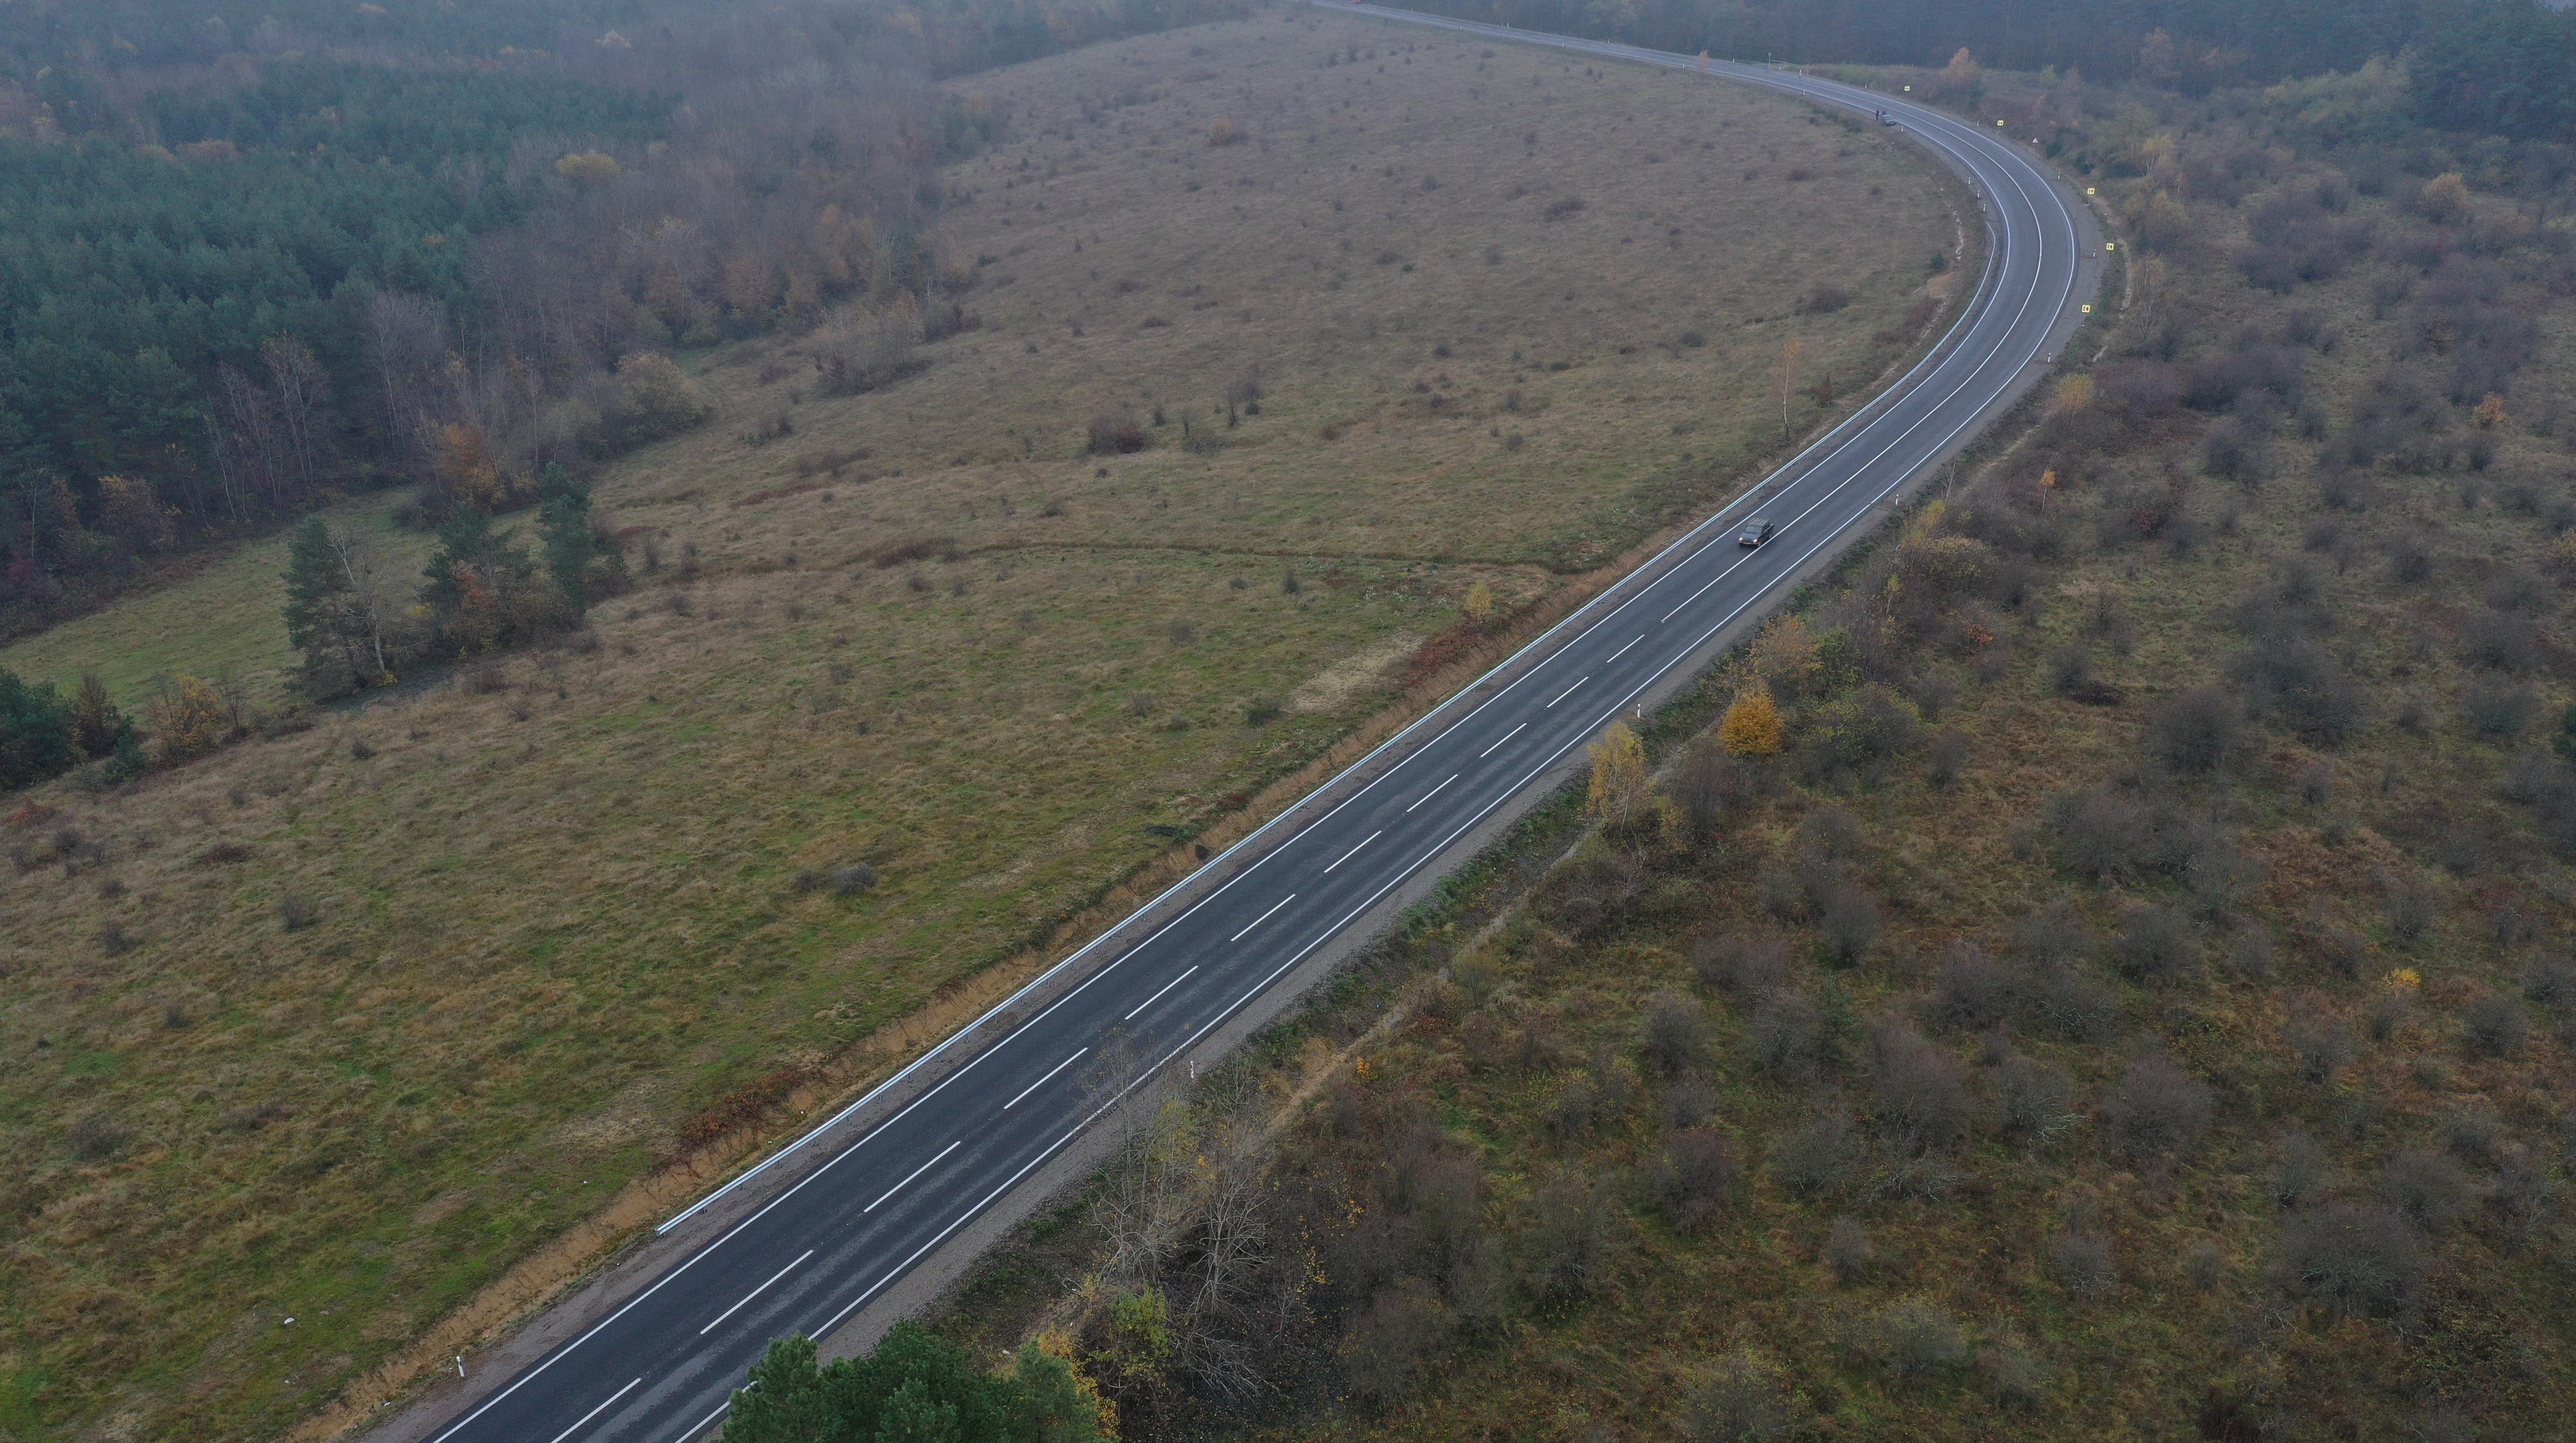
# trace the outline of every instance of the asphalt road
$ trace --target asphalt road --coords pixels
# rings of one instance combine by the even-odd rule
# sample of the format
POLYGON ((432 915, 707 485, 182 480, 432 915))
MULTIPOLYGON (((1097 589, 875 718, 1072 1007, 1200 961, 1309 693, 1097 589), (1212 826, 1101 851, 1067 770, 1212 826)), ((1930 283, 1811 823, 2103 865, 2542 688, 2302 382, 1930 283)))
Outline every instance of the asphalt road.
MULTIPOLYGON (((1990 230, 1987 264, 1974 299, 1942 342, 1897 385, 1778 474, 1355 767, 1174 890, 1189 906, 1151 905, 1043 978, 1024 997, 1045 997, 1094 969, 1040 1012, 1007 1003, 941 1046, 976 1055, 791 1186, 705 1241, 658 1279, 430 1435, 434 1443, 679 1443, 708 1429, 769 1339, 794 1332, 823 1337, 1088 1129, 1116 1100, 1252 1002, 1498 810, 1527 797, 1560 763, 1705 650, 1708 643, 1996 411, 2046 358, 2086 269, 2078 201, 2023 150, 1947 114, 1788 72, 1719 63, 1710 72, 1858 111, 1888 110, 1981 193, 1990 230), (1778 527, 1766 546, 1737 546, 1737 523, 1757 509, 1778 527)), ((1695 58, 1318 0, 1325 7, 1696 71, 1695 58)))

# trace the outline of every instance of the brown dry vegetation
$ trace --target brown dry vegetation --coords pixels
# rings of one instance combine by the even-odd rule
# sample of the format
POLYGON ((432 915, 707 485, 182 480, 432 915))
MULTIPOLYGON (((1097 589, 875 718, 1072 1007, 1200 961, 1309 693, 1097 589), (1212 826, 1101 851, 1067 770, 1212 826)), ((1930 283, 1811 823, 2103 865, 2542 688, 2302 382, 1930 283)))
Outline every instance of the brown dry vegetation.
POLYGON ((1981 109, 2049 135, 2150 236, 2121 324, 2070 350, 2094 385, 2062 388, 1798 617, 1737 658, 1662 723, 1663 785, 1694 827, 1587 834, 1570 799, 1338 992, 1192 1100, 1200 1136, 1289 1098, 1264 1253, 1230 1280, 1247 1300, 1158 1355, 1104 1303, 1204 1266, 1186 1244, 1158 1268, 1115 1273, 1077 1206, 963 1289, 944 1327, 980 1347, 1038 1321, 1072 1335, 1139 1435, 1295 1438, 2554 1438, 2576 1368, 2569 1072, 2576 1035, 2576 722, 2564 633, 2571 620, 2570 241, 2541 180, 2428 212, 2419 190, 2462 163, 2446 145, 2333 153, 2255 99, 1992 82, 1981 109), (1776 762, 1725 756, 1705 727, 1732 697, 1762 683, 1783 698, 1789 745, 1776 762), (2341 255, 2288 273, 2268 251, 2323 232, 2341 255), (1247 1357, 1266 1387, 1227 1396, 1247 1357))
MULTIPOLYGON (((1331 746, 1417 670, 1462 653, 1458 605, 1481 578, 1504 615, 1543 613, 1571 569, 1618 555, 1776 445, 1776 356, 1788 335, 1844 398, 1916 341, 1927 258, 1958 243, 1943 190, 1902 150, 1753 93, 1291 15, 1120 44, 977 81, 1013 127, 1006 144, 949 176, 948 232, 994 259, 962 300, 981 325, 919 349, 928 369, 856 396, 821 396, 810 357, 858 343, 835 331, 694 358, 721 418, 602 477, 641 582, 570 642, 302 721, 119 793, 53 786, 12 801, 0 960, 0 1134, 15 1165, 0 1186, 0 1427, 28 1436, 268 1436, 374 1368, 696 1140, 727 1151, 918 1042, 900 1026, 1331 746), (1127 411, 1147 443, 1133 454, 1083 455, 1092 418, 1127 411), (1792 314, 1823 284, 1854 298, 1832 314, 1792 314), (1219 114, 1246 140, 1206 144, 1219 114)), ((478 1310, 479 1321, 541 1294, 581 1261, 565 1254, 478 1310)))

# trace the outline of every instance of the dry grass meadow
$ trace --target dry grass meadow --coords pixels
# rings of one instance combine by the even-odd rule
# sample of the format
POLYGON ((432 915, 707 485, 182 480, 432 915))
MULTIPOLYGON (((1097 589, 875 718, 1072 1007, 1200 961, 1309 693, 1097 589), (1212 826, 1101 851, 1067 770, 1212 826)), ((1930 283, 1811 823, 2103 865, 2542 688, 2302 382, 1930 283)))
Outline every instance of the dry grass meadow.
MULTIPOLYGON (((924 349, 926 373, 856 398, 812 395, 811 336, 689 358, 724 410, 712 426, 612 469, 598 498, 638 540, 639 590, 598 607, 580 644, 505 660, 476 687, 436 678, 113 794, 51 788, 13 803, 0 878, 0 1141, 0 1437, 271 1437, 335 1399, 372 1407, 442 1318, 483 1295, 459 1343, 568 1276, 583 1248, 544 1249, 691 1148, 878 1068, 988 974, 1380 710, 1480 579, 1508 617, 1741 480, 1778 439, 1782 346, 1800 341, 1792 427, 1813 422, 1819 376, 1845 397, 1916 344, 1930 259, 1958 245, 1952 197, 1890 142, 1740 89, 1294 13, 1122 43, 971 81, 1009 117, 1005 144, 951 173, 946 232, 988 262, 963 298, 981 326, 924 349), (1131 410, 1150 444, 1134 454, 1085 455, 1092 419, 1131 410), (1258 369, 1260 400, 1225 420, 1226 390, 1258 369)), ((41 676, 94 663, 131 686, 153 673, 278 664, 274 602, 250 555, 8 653, 41 676)))

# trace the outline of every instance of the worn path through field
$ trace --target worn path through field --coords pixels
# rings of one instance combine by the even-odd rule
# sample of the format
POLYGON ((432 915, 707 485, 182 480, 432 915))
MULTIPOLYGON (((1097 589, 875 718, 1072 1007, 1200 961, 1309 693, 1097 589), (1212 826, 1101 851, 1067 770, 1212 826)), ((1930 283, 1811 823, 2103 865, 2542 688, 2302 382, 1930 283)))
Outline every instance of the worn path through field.
POLYGON ((1978 191, 1989 229, 1986 263, 1975 296, 1928 355, 1861 412, 1507 661, 836 1117, 667 1223, 668 1265, 578 1332, 510 1375, 444 1388, 390 1431, 439 1443, 672 1443, 706 1434, 770 1339, 797 1332, 822 1337, 878 1299, 1082 1140, 1118 1103, 1167 1069, 1204 1060, 1232 1026, 1304 979, 1299 966, 1383 922, 1385 901, 1459 861, 1503 818, 1543 797, 1609 722, 1669 695, 1774 598, 1878 518, 1904 485, 1934 470, 2036 380, 2078 321, 2079 302, 2099 282, 2099 242, 2074 192, 2009 137, 1926 107, 1794 73, 1323 0, 1319 7, 1769 86, 1866 119, 1882 110, 1978 191), (1757 512, 1776 526, 1766 545, 1738 546, 1738 524, 1757 512))

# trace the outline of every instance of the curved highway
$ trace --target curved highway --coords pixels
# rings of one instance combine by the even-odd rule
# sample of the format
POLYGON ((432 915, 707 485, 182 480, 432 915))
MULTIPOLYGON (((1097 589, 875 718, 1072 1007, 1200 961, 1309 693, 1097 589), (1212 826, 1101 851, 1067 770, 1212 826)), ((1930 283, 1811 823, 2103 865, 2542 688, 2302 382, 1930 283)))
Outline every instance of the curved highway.
MULTIPOLYGON (((1941 342, 1898 383, 1779 472, 1456 697, 824 1126, 665 1226, 676 1245, 693 1227, 708 1235, 592 1324, 484 1393, 435 1423, 398 1430, 437 1443, 675 1443, 707 1432, 769 1339, 794 1332, 823 1337, 1071 1144, 1121 1097, 1248 1007, 1317 950, 1375 922, 1366 915, 1491 820, 1542 795, 1607 723, 1683 681, 1728 630, 1955 448, 2024 389, 2068 332, 2088 257, 2082 203, 2021 148, 1948 114, 1789 72, 1716 63, 1707 70, 1860 114, 1885 109, 1980 193, 1990 233, 1979 291, 1941 342), (901 1107, 817 1164, 835 1123, 900 1102, 901 1107), (1778 531, 1758 550, 1738 547, 1734 533, 1756 502, 1778 531), (753 1209, 746 1202, 762 1185, 780 1190, 753 1209)), ((1321 0, 1325 8, 1698 71, 1697 58, 1321 0)))

